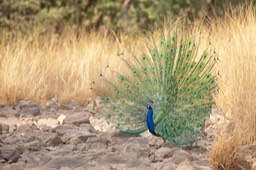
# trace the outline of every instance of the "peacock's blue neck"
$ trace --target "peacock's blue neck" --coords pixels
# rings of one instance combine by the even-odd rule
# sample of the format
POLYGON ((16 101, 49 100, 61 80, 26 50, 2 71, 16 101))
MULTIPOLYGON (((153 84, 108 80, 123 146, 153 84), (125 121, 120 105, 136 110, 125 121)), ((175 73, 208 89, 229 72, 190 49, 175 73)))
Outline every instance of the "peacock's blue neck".
POLYGON ((153 108, 152 110, 151 106, 149 106, 149 110, 148 108, 146 123, 147 121, 147 126, 150 132, 151 133, 155 135, 156 134, 155 131, 155 126, 153 120, 153 108))

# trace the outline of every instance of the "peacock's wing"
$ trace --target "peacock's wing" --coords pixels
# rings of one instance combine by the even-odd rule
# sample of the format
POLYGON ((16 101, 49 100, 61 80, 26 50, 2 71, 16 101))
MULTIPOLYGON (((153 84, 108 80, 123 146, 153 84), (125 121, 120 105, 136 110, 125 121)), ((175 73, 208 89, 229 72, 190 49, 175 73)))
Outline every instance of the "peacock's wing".
POLYGON ((191 41, 185 42, 180 41, 180 48, 176 48, 178 55, 171 61, 166 60, 166 65, 173 65, 162 78, 163 84, 165 84, 159 92, 159 104, 155 105, 154 111, 155 115, 155 132, 167 140, 175 142, 178 145, 193 143, 200 134, 205 125, 205 121, 212 109, 212 94, 214 90, 214 78, 211 73, 211 71, 214 65, 213 56, 206 50, 201 57, 196 62, 195 55, 196 47, 189 42, 191 41))

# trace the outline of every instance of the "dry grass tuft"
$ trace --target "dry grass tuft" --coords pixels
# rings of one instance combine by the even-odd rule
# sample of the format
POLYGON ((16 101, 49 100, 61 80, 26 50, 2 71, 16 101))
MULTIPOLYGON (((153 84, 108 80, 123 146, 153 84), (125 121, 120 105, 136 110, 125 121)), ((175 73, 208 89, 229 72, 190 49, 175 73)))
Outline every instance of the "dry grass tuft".
POLYGON ((238 164, 240 157, 240 152, 239 141, 236 135, 229 137, 226 136, 222 134, 223 135, 219 135, 215 144, 209 153, 210 160, 211 159, 214 170, 233 170, 240 169, 238 164))
MULTIPOLYGON (((218 78, 218 85, 220 90, 217 95, 216 104, 225 111, 223 116, 229 121, 233 123, 235 128, 231 128, 228 134, 221 134, 215 138, 217 138, 215 144, 210 152, 210 157, 214 167, 214 169, 239 169, 237 160, 240 160, 240 146, 246 144, 250 144, 256 141, 256 105, 255 101, 256 95, 256 34, 256 12, 254 7, 245 7, 237 11, 233 11, 227 14, 224 19, 213 22, 210 31, 208 28, 204 30, 204 35, 208 37, 216 49, 220 60, 218 64, 217 69, 220 74, 218 78)), ((219 126, 216 131, 223 130, 224 126, 219 126)))

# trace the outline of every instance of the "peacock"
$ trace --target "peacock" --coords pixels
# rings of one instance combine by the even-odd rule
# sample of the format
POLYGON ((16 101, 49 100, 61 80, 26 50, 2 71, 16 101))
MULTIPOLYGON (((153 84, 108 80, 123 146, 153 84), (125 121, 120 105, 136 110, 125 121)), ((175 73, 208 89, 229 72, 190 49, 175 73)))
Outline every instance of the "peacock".
POLYGON ((191 144, 200 136, 204 128, 206 119, 211 112, 213 103, 213 94, 215 90, 215 77, 212 73, 215 63, 215 53, 212 49, 207 49, 199 56, 197 41, 193 37, 181 36, 177 33, 169 33, 163 34, 157 39, 151 36, 150 41, 145 43, 145 48, 140 50, 140 55, 131 54, 129 59, 120 56, 127 71, 123 74, 109 66, 105 67, 111 71, 111 78, 102 72, 100 75, 107 87, 103 99, 105 103, 104 110, 107 122, 113 125, 123 133, 134 134, 139 134, 147 130, 153 135, 162 137, 165 140, 173 142, 178 146, 182 145, 191 144))

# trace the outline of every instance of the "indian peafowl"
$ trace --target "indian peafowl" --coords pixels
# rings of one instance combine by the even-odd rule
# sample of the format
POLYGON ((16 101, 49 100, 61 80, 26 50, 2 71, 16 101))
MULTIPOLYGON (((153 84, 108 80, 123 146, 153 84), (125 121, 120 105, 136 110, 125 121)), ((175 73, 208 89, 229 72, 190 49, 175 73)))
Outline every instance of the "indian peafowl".
POLYGON ((212 97, 215 87, 215 77, 211 73, 215 63, 214 53, 209 50, 205 50, 201 56, 198 56, 198 46, 196 46, 192 38, 178 38, 178 33, 163 35, 159 43, 152 37, 151 45, 145 42, 146 50, 139 58, 134 54, 130 60, 122 58, 123 62, 131 73, 123 74, 114 70, 109 66, 106 67, 110 69, 112 74, 118 81, 109 78, 102 73, 99 76, 104 80, 111 90, 106 90, 104 100, 106 103, 106 118, 107 122, 112 124, 123 133, 136 134, 142 133, 148 129, 153 135, 160 136, 164 139, 171 141, 179 145, 192 144, 201 133, 204 127, 206 118, 210 113, 212 109, 212 97))

